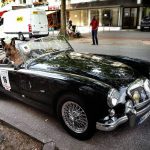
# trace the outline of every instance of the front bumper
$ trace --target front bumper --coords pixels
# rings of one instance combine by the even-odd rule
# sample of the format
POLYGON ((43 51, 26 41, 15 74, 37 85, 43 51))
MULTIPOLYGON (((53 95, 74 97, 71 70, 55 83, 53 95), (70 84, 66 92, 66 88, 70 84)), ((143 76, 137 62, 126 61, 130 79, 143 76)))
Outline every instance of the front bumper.
POLYGON ((127 114, 119 118, 112 118, 108 120, 104 123, 98 122, 96 122, 96 127, 98 130, 107 131, 111 131, 115 129, 120 125, 126 122, 133 122, 130 124, 140 124, 146 120, 150 115, 150 99, 149 99, 144 102, 137 105, 132 108, 131 109, 130 113, 127 114), (142 109, 139 110, 139 108, 141 108, 142 106, 142 109))

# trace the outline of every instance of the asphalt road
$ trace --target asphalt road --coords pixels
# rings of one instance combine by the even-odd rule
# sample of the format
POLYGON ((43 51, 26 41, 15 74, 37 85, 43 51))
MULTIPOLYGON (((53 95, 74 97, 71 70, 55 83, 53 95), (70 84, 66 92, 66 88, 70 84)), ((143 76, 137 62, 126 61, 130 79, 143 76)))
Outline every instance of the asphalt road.
MULTIPOLYGON (((149 143, 150 135, 150 118, 141 125, 135 128, 130 128, 126 125, 121 126, 116 130, 111 132, 107 132, 97 131, 93 137, 89 140, 85 141, 80 141, 73 138, 65 131, 57 119, 53 116, 47 115, 40 111, 18 101, 8 97, 0 93, 0 119, 5 121, 9 123, 19 129, 44 143, 55 142, 57 147, 62 150, 130 150, 150 150, 150 141, 149 143)), ((85 52, 102 53, 115 55, 115 54, 131 56, 137 58, 141 58, 146 60, 150 60, 150 36, 149 32, 144 33, 134 32, 126 34, 122 38, 122 32, 118 33, 112 33, 107 33, 101 33, 99 40, 100 45, 96 46, 91 45, 90 35, 85 35, 88 37, 70 41, 72 46, 78 51, 85 52)))
POLYGON ((66 132, 62 127, 59 122, 54 116, 45 114, 41 112, 40 111, 20 102, 10 98, 3 95, 0 95, 1 98, 0 103, 0 118, 5 121, 9 123, 19 129, 44 143, 51 142, 55 142, 56 145, 59 149, 64 150, 130 150, 149 150, 150 148, 150 141, 149 143, 150 135, 150 118, 144 122, 144 123, 139 126, 135 128, 129 128, 127 124, 119 127, 119 128, 114 131, 110 132, 106 132, 98 131, 95 134, 90 140, 84 141, 79 141, 73 138, 69 135, 66 132))
POLYGON ((112 32, 100 32, 98 33, 99 45, 92 45, 91 34, 84 34, 83 37, 84 38, 72 40, 70 42, 72 46, 77 52, 92 53, 104 54, 111 55, 119 55, 128 56, 134 58, 142 59, 145 60, 150 61, 150 32, 129 31, 128 31, 116 31, 112 32))

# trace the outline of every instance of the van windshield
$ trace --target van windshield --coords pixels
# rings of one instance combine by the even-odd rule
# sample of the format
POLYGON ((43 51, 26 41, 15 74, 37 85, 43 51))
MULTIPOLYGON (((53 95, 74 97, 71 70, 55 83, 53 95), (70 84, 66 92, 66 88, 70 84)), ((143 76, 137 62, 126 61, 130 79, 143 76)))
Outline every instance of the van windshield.
POLYGON ((62 36, 46 36, 48 37, 38 38, 40 39, 31 40, 31 41, 18 44, 19 50, 21 54, 24 59, 24 61, 30 60, 31 59, 35 59, 39 57, 48 53, 53 53, 59 51, 73 51, 73 49, 66 39, 62 36))

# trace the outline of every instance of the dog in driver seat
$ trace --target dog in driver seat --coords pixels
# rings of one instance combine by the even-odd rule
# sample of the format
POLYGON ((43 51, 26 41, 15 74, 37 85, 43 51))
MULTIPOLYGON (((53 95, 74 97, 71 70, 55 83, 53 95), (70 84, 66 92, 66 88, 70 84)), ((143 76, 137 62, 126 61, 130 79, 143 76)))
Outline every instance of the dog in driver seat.
POLYGON ((8 63, 18 65, 22 63, 23 61, 21 58, 21 57, 18 50, 15 46, 15 40, 13 37, 9 43, 7 40, 7 42, 3 39, 1 39, 1 43, 4 51, 5 51, 5 56, 6 56, 2 61, 1 59, 2 63, 8 63))

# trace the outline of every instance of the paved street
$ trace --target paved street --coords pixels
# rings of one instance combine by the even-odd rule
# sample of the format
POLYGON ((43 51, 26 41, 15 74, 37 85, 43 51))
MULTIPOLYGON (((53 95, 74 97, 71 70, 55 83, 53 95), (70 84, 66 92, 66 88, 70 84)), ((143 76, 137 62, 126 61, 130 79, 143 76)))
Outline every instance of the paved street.
POLYGON ((94 45, 95 46, 91 45, 92 43, 91 36, 92 35, 88 34, 83 35, 83 38, 70 41, 74 49, 80 52, 86 52, 102 54, 115 55, 122 55, 145 60, 150 60, 150 32, 129 31, 115 31, 113 32, 99 32, 98 34, 99 40, 99 44, 98 46, 94 45))
MULTIPOLYGON (((42 142, 46 143, 51 142, 55 142, 57 147, 62 150, 130 150, 150 150, 150 141, 149 143, 150 135, 150 118, 145 122, 141 125, 135 128, 129 128, 128 125, 124 125, 114 131, 110 132, 105 132, 97 131, 94 136, 90 140, 84 141, 79 141, 71 137, 63 128, 58 121, 54 116, 50 116, 40 111, 22 103, 15 100, 4 95, 0 94, 0 119, 10 124, 28 134, 42 142)), ((150 60, 150 32, 123 31, 118 32, 99 32, 99 45, 95 46, 91 45, 91 38, 89 34, 83 35, 85 37, 78 39, 70 40, 71 45, 75 48, 76 51, 81 52, 118 55, 124 55, 136 58, 140 58, 146 60, 150 60)))
POLYGON ((130 150, 149 150, 150 146, 150 141, 149 143, 150 135, 150 129, 149 131, 150 123, 150 118, 145 122, 141 125, 136 128, 130 128, 126 125, 124 125, 112 132, 105 132, 97 131, 95 135, 94 135, 92 139, 85 141, 79 141, 69 136, 63 128, 55 118, 54 116, 49 116, 35 109, 17 101, 1 95, 0 106, 1 107, 0 112, 0 118, 5 121, 26 133, 32 136, 45 143, 50 142, 55 142, 57 147, 62 150, 130 150))

